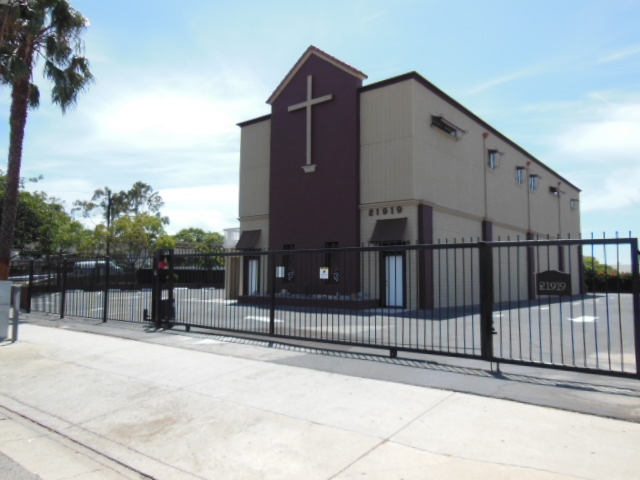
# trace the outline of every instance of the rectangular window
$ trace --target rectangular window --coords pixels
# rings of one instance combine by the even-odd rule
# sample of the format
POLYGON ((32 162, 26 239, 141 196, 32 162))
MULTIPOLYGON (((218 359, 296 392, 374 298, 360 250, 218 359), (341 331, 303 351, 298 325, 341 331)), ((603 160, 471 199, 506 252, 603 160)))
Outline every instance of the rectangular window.
POLYGON ((571 210, 575 211, 578 210, 579 206, 579 200, 575 199, 571 199, 570 202, 570 206, 571 210))
POLYGON ((489 169, 494 170, 497 168, 498 164, 498 151, 496 150, 488 150, 488 158, 487 165, 489 169))
POLYGON ((515 176, 516 182, 519 184, 523 184, 525 179, 525 171, 526 173, 525 167, 516 166, 515 176))
POLYGON ((529 180, 529 188, 531 191, 535 191, 538 187, 538 182, 539 176, 534 174, 535 175, 530 175, 529 180))
POLYGON ((467 132, 453 124, 445 119, 442 115, 438 116, 431 116, 431 126, 440 130, 456 140, 461 138, 467 132))

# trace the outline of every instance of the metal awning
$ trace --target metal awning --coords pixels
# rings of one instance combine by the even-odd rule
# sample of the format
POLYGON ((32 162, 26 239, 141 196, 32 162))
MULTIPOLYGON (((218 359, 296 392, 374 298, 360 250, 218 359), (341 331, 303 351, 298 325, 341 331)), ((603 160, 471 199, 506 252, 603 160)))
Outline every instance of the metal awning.
POLYGON ((373 243, 391 243, 402 242, 406 239, 404 237, 407 221, 407 217, 404 218, 377 220, 370 242, 373 243))
POLYGON ((257 247, 261 232, 261 230, 252 230, 250 231, 245 231, 241 232, 240 238, 235 247, 238 250, 245 250, 256 249, 257 247))

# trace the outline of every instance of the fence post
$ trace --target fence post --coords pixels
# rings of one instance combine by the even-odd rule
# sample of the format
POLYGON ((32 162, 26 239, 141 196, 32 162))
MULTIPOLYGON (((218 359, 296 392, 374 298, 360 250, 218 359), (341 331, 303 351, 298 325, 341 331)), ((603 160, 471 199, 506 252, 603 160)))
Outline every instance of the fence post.
POLYGON ((60 291, 61 289, 60 313, 60 319, 64 318, 65 314, 66 304, 66 262, 64 260, 58 263, 58 273, 61 279, 61 286, 60 291), (62 270, 61 275, 60 270, 62 270))
POLYGON ((18 342, 18 338, 19 320, 20 314, 22 287, 16 287, 14 292, 12 288, 12 306, 13 310, 12 333, 12 343, 18 342))
POLYGON ((640 252, 638 249, 638 242, 635 237, 631 242, 632 281, 633 316, 634 322, 634 333, 636 364, 636 374, 640 379, 640 283, 639 262, 640 252))
POLYGON ((269 288, 270 294, 270 305, 269 328, 269 334, 272 335, 275 333, 275 309, 276 303, 275 286, 276 264, 276 260, 274 254, 269 254, 268 261, 269 288))
POLYGON ((103 323, 107 323, 108 313, 109 297, 110 277, 110 257, 107 255, 105 258, 105 286, 103 298, 103 317, 102 319, 103 323))
MULTIPOLYGON (((526 246, 527 277, 528 300, 531 301, 536 299, 535 278, 536 266, 536 252, 533 246, 526 246)), ((528 232, 527 235, 527 240, 534 240, 534 237, 532 233, 528 232)))
POLYGON ((158 251, 153 253, 152 276, 152 303, 151 320, 157 330, 161 328, 160 312, 161 298, 160 280, 159 277, 159 271, 158 267, 160 256, 158 251))
POLYGON ((34 262, 32 259, 29 263, 29 276, 27 294, 26 309, 26 313, 31 313, 31 303, 32 293, 34 285, 34 262))
POLYGON ((489 361, 494 361, 493 344, 493 314, 494 300, 493 277, 493 254, 491 244, 486 242, 479 242, 479 268, 480 290, 480 319, 481 341, 481 355, 484 360, 489 361))

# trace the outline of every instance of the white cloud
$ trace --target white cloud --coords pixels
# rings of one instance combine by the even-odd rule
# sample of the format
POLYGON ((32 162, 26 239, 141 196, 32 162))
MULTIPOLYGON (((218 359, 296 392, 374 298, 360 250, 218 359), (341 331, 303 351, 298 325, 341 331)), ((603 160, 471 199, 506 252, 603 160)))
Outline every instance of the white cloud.
POLYGON ((169 217, 171 222, 167 229, 172 234, 184 228, 195 227, 210 231, 221 232, 226 228, 238 227, 237 214, 237 206, 239 193, 237 184, 222 185, 190 188, 178 188, 164 189, 159 192, 165 203, 162 213, 169 217))
POLYGON ((147 73, 133 83, 111 80, 107 89, 94 101, 89 115, 94 131, 93 142, 106 143, 111 147, 124 147, 132 150, 155 149, 212 148, 218 143, 221 136, 237 135, 237 123, 250 118, 259 103, 255 92, 261 92, 244 73, 225 70, 213 77, 203 73, 182 78, 169 76, 164 72, 147 73), (109 95, 115 91, 118 95, 109 95))
POLYGON ((598 60, 598 63, 606 63, 623 60, 631 56, 640 55, 640 45, 636 45, 614 53, 606 56, 598 60))
POLYGON ((605 163, 611 168, 620 165, 621 161, 634 163, 640 165, 640 102, 625 104, 609 104, 596 107, 582 120, 571 125, 559 134, 554 141, 557 152, 572 161, 584 163, 589 162, 605 163))
POLYGON ((71 209, 75 200, 89 200, 95 191, 99 186, 94 185, 93 182, 86 179, 77 178, 61 179, 50 179, 46 177, 36 183, 26 183, 25 188, 29 191, 42 191, 51 197, 62 201, 68 211, 71 209))
POLYGON ((533 113, 538 114, 562 114, 568 111, 574 111, 575 108, 581 106, 577 102, 569 101, 551 101, 547 102, 538 102, 534 104, 528 104, 521 108, 522 112, 529 114, 533 113))
POLYGON ((481 93, 500 85, 527 78, 548 74, 567 67, 567 63, 561 58, 552 58, 540 62, 527 64, 519 69, 512 72, 501 75, 480 84, 467 90, 464 94, 471 95, 481 93))
POLYGON ((587 176, 583 178, 584 190, 581 200, 581 209, 585 212, 597 212, 617 210, 635 205, 640 208, 640 186, 637 181, 640 176, 640 164, 631 168, 611 169, 610 173, 603 175, 587 176))
POLYGON ((581 205, 582 212, 613 212, 640 203, 640 125, 640 100, 631 98, 625 99, 612 99, 610 95, 592 95, 589 100, 591 103, 578 108, 579 116, 569 112, 565 118, 572 118, 573 123, 559 130, 552 139, 548 156, 554 164, 561 164, 572 171, 570 178, 582 188, 581 205))
POLYGON ((198 144, 210 145, 216 135, 233 133, 235 129, 233 113, 230 106, 218 101, 191 94, 177 94, 166 91, 146 92, 131 98, 122 98, 114 105, 109 105, 94 118, 98 127, 100 141, 109 141, 116 144, 126 144, 130 149, 163 148, 192 148, 198 144))
POLYGON ((215 76, 203 72, 183 78, 175 78, 155 72, 137 76, 120 75, 103 78, 81 100, 77 109, 64 117, 53 107, 45 104, 30 119, 23 168, 23 176, 44 175, 44 180, 33 187, 65 201, 68 210, 77 199, 88 200, 96 189, 107 186, 116 191, 129 189, 135 181, 143 181, 161 193, 165 203, 162 213, 170 218, 169 232, 174 232, 182 228, 195 227, 216 231, 237 225, 239 142, 240 130, 236 123, 267 113, 266 92, 249 73, 223 69, 215 76))
POLYGON ((470 89, 465 92, 466 95, 470 95, 477 94, 502 84, 514 81, 532 74, 532 72, 528 71, 520 71, 498 77, 485 82, 470 89))

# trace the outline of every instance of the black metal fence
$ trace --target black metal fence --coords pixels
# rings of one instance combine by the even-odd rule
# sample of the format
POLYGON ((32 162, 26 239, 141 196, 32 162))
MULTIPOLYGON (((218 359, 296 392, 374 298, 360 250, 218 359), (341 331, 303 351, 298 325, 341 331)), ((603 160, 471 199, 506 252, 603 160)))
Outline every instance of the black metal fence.
POLYGON ((400 245, 312 250, 222 252, 214 255, 172 254, 139 260, 137 269, 114 268, 106 258, 95 262, 94 268, 86 272, 67 262, 49 264, 33 262, 23 266, 20 275, 30 296, 29 306, 34 311, 99 319, 141 322, 150 321, 159 326, 182 325, 287 338, 388 349, 395 356, 398 350, 484 359, 491 362, 512 363, 639 377, 640 365, 638 254, 637 239, 627 239, 467 242, 431 245, 400 245))

